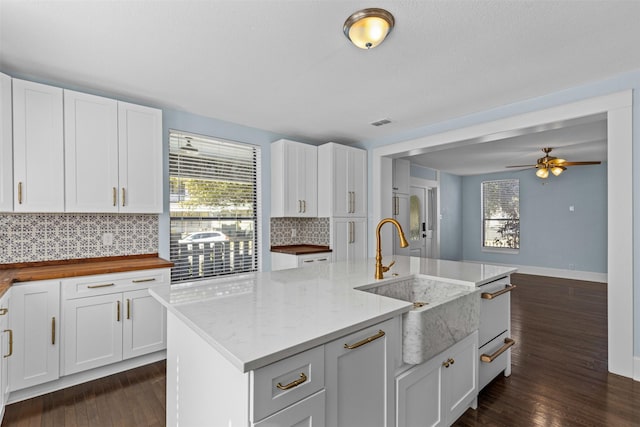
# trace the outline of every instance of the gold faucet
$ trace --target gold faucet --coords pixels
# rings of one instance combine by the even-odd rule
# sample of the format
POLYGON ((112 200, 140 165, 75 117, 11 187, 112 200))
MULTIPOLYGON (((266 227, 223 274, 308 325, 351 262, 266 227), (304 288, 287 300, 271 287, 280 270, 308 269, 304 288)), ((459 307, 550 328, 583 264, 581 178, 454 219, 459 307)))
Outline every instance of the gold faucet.
POLYGON ((389 270, 396 261, 392 261, 388 266, 383 266, 382 264, 381 241, 380 232, 382 225, 388 222, 392 223, 396 228, 399 235, 400 241, 400 246, 404 248, 410 245, 409 244, 405 237, 404 233, 400 224, 398 221, 392 218, 386 218, 381 220, 377 226, 376 231, 376 263, 375 280, 383 279, 383 273, 389 270))

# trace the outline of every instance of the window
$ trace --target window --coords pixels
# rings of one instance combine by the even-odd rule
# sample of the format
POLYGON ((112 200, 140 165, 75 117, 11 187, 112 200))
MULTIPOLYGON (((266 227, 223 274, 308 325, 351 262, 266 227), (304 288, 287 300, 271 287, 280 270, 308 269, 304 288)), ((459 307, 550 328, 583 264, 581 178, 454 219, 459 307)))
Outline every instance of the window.
POLYGON ((482 182, 483 239, 483 247, 488 248, 498 248, 519 249, 520 226, 519 209, 519 179, 506 179, 502 180, 486 181, 482 182))
POLYGON ((172 282, 200 279, 210 277, 258 270, 259 185, 260 147, 171 130, 169 138, 170 212, 170 258, 175 264, 172 270, 172 282))

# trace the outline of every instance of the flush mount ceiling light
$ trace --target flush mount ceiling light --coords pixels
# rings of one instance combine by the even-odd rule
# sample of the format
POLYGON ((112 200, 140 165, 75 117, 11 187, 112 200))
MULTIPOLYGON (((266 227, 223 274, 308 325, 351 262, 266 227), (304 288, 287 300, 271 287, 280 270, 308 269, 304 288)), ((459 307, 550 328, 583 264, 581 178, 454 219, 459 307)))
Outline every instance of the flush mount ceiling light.
POLYGON ((346 37, 357 47, 363 49, 371 49, 382 43, 393 28, 395 21, 393 15, 384 9, 376 8, 367 8, 354 13, 345 21, 343 29, 346 37))

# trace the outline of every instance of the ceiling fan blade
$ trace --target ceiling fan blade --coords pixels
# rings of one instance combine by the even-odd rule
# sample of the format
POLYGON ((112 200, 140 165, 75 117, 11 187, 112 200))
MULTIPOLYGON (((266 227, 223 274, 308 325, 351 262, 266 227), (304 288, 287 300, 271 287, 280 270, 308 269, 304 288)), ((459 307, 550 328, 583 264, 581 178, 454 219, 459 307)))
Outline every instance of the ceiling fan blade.
POLYGON ((588 165, 592 165, 601 164, 601 162, 599 161, 585 161, 581 162, 565 162, 560 165, 565 166, 569 166, 588 165))
POLYGON ((506 168, 523 168, 536 167, 536 165, 514 165, 510 166, 506 166, 506 168))

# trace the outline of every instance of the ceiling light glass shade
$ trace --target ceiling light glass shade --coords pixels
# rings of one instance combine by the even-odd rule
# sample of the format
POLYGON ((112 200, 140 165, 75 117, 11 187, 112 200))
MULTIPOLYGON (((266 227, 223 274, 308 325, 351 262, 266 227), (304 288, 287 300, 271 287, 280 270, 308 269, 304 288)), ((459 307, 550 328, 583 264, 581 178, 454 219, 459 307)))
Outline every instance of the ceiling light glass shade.
POLYGON ((393 28, 395 21, 393 15, 384 9, 374 8, 368 8, 356 12, 349 17, 345 22, 343 28, 345 36, 356 46, 362 49, 370 49, 382 43, 393 28))
POLYGON ((558 176, 565 170, 566 170, 566 167, 560 166, 555 166, 551 168, 551 173, 552 171, 553 175, 558 176))
POLYGON ((536 175, 540 178, 544 179, 548 177, 549 173, 549 170, 546 168, 540 168, 536 171, 536 175))

